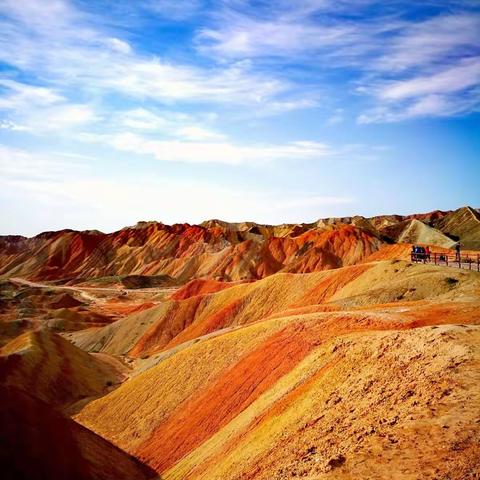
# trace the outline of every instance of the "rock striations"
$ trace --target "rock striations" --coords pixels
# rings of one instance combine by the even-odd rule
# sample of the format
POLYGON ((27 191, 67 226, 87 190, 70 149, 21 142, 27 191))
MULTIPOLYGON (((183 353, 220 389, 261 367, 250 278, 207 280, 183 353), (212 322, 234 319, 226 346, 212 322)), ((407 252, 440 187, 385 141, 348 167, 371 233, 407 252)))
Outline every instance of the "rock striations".
POLYGON ((307 224, 263 225, 212 220, 199 225, 168 225, 146 221, 113 233, 64 231, 44 233, 33 238, 0 237, 0 469, 5 479, 192 480, 382 480, 463 480, 480 478, 480 274, 466 261, 464 269, 410 261, 411 244, 426 244, 444 255, 459 241, 465 249, 480 249, 480 215, 468 206, 457 211, 399 216, 330 218, 307 224))
POLYGON ((421 243, 450 248, 459 239, 466 248, 480 248, 477 238, 480 234, 480 215, 469 206, 452 212, 436 212, 413 216, 351 217, 326 219, 310 224, 270 226, 251 223, 228 223, 214 220, 198 225, 181 224, 170 226, 155 222, 143 222, 110 234, 93 231, 78 232, 69 230, 43 233, 32 238, 13 236, 0 237, 0 277, 24 277, 35 280, 77 280, 114 276, 140 275, 144 276, 161 275, 169 282, 183 283, 194 278, 208 278, 226 281, 259 279, 280 271, 302 273, 340 267, 357 263, 379 249, 382 243, 421 243))

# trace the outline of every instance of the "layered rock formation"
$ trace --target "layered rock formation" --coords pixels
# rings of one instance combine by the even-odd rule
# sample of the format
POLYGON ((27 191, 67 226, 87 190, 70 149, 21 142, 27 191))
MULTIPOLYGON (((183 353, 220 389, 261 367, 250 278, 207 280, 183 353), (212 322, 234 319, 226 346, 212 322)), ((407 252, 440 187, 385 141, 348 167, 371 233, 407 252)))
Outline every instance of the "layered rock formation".
POLYGON ((380 248, 383 243, 426 243, 432 246, 451 247, 458 240, 467 248, 479 248, 480 214, 470 207, 465 207, 453 212, 435 212, 404 217, 396 215, 369 218, 353 217, 324 219, 311 224, 270 226, 251 223, 231 224, 215 220, 199 225, 182 224, 170 226, 155 222, 141 222, 134 227, 128 227, 111 234, 103 234, 97 231, 74 232, 69 230, 43 233, 32 238, 14 236, 0 237, 0 277, 24 277, 35 280, 68 280, 93 279, 101 277, 140 275, 147 276, 158 275, 157 282, 163 280, 166 285, 181 284, 195 278, 209 278, 228 281, 259 279, 280 271, 302 273, 351 265, 361 261, 380 248))
POLYGON ((134 479, 143 480, 159 478, 155 471, 102 438, 51 408, 48 404, 14 388, 0 385, 0 465, 2 469, 2 478, 8 480, 62 480, 66 479, 79 480, 130 480, 134 479))
POLYGON ((411 243, 426 244, 445 254, 459 240, 465 249, 479 246, 478 212, 467 207, 456 211, 400 216, 331 218, 308 224, 268 226, 248 222, 235 224, 212 220, 197 226, 145 222, 113 233, 61 231, 45 233, 33 238, 1 237, 0 246, 0 470, 6 479, 140 479, 189 480, 390 479, 463 480, 480 476, 480 316, 480 273, 473 270, 410 262, 411 243))

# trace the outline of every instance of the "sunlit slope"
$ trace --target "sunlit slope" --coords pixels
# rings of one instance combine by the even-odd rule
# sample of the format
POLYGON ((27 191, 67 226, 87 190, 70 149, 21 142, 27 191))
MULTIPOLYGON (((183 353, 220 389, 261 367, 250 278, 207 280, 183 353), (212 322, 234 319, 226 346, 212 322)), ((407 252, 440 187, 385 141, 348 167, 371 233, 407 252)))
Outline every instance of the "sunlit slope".
POLYGON ((167 225, 156 222, 144 222, 107 234, 96 231, 71 231, 45 232, 31 238, 16 236, 0 236, 0 277, 23 277, 40 280, 66 280, 93 279, 102 277, 138 275, 164 277, 166 282, 182 284, 197 278, 206 278, 224 281, 236 281, 244 279, 259 279, 280 271, 309 272, 355 264, 363 260, 383 245, 394 242, 422 243, 449 248, 458 239, 467 249, 480 249, 480 216, 474 208, 464 207, 452 212, 436 211, 424 214, 402 215, 386 215, 369 218, 359 216, 321 219, 315 222, 303 224, 263 225, 251 222, 231 223, 215 220, 196 225, 183 224, 167 225))
POLYGON ((414 265, 396 260, 376 262, 309 274, 276 274, 254 283, 237 285, 212 294, 198 295, 182 300, 173 300, 156 307, 125 318, 105 327, 72 334, 68 337, 81 348, 91 351, 102 351, 113 354, 128 354, 135 357, 142 357, 226 328, 233 328, 299 308, 307 308, 311 311, 324 311, 364 305, 385 303, 403 300, 476 298, 479 293, 477 273, 425 265, 414 265))
POLYGON ((109 386, 119 383, 125 369, 120 362, 113 359, 106 359, 86 353, 73 345, 58 335, 45 330, 26 333, 11 341, 0 350, 0 385, 11 386, 24 391, 54 406, 65 407, 82 398, 97 396, 106 392, 109 386))
POLYGON ((162 275, 179 283, 202 277, 231 281, 262 278, 286 268, 297 272, 320 270, 354 264, 378 249, 381 243, 375 234, 351 225, 328 225, 321 228, 314 227, 296 236, 275 237, 275 227, 265 226, 256 233, 245 230, 234 230, 229 227, 177 225, 169 226, 150 221, 109 234, 97 232, 76 232, 72 231, 48 232, 29 239, 18 237, 0 237, 0 275, 7 277, 24 277, 42 280, 92 278, 120 275, 162 275))
POLYGON ((454 246, 455 241, 450 238, 440 231, 427 225, 418 219, 411 219, 386 227, 381 230, 384 234, 396 241, 397 243, 426 244, 439 247, 450 248, 454 246))
POLYGON ((464 248, 480 250, 480 214, 472 208, 468 207, 464 207, 449 214, 435 222, 435 227, 452 236, 457 240, 459 240, 464 248))
POLYGON ((434 330, 427 328, 410 332, 375 333, 361 336, 348 336, 317 348, 271 388, 202 444, 173 464, 164 461, 170 458, 167 452, 153 452, 151 439, 138 452, 156 468, 168 467, 163 476, 167 479, 201 478, 206 479, 288 479, 297 477, 335 479, 368 478, 385 478, 408 479, 422 471, 422 478, 446 478, 462 480, 480 472, 479 424, 476 420, 480 403, 478 384, 480 377, 479 327, 442 327, 434 330))
POLYGON ((12 387, 0 386, 0 437, 1 441, 0 456, 1 477, 5 480, 67 480, 144 480, 158 478, 154 471, 92 432, 68 418, 64 417, 42 401, 12 387))
POLYGON ((189 282, 185 285, 180 288, 169 297, 174 300, 183 300, 195 296, 205 294, 213 293, 229 288, 238 284, 238 282, 225 282, 208 279, 196 279, 189 282))
POLYGON ((478 404, 479 327, 425 327, 439 323, 479 323, 475 313, 479 302, 462 303, 446 302, 439 311, 424 304, 419 315, 408 303, 379 306, 373 313, 365 310, 310 313, 270 319, 200 341, 170 356, 106 396, 87 405, 76 418, 81 423, 148 463, 166 478, 187 479, 292 478, 305 472, 315 478, 344 478, 329 476, 331 471, 349 478, 381 469, 384 476, 392 465, 397 467, 400 479, 410 469, 418 468, 428 473, 439 461, 440 472, 451 472, 445 460, 455 450, 458 480, 479 459, 475 440, 479 427, 473 420, 478 404), (420 451, 411 438, 426 446, 420 451))

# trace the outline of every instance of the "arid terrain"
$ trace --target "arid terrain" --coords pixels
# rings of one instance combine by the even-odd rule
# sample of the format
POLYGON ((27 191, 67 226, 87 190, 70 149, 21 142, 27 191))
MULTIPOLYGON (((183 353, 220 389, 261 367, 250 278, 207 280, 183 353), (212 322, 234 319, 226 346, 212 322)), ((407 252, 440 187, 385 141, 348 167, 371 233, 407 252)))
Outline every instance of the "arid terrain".
POLYGON ((48 231, 34 237, 0 236, 0 454, 3 479, 170 479, 239 480, 336 479, 463 480, 480 478, 480 274, 477 270, 480 251, 480 215, 477 209, 465 207, 455 210, 400 216, 328 218, 309 224, 264 225, 213 220, 197 225, 145 222, 108 234, 95 231, 48 231), (452 255, 459 241, 464 257, 458 265, 434 264, 433 259, 411 262, 412 245, 429 246, 433 255, 452 255))

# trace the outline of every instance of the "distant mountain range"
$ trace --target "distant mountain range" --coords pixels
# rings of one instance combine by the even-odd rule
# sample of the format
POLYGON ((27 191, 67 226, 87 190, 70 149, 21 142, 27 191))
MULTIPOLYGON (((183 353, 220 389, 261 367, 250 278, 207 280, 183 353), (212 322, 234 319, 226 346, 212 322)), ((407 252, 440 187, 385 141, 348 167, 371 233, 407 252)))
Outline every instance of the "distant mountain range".
POLYGON ((361 262, 388 244, 425 244, 451 249, 459 240, 464 249, 480 249, 480 214, 475 208, 464 207, 454 211, 441 211, 403 216, 399 215, 385 215, 368 218, 360 216, 324 219, 308 224, 263 225, 251 222, 231 223, 218 220, 206 221, 199 225, 177 224, 171 226, 156 222, 142 222, 107 235, 98 231, 80 231, 66 230, 42 233, 34 237, 10 236, 0 237, 0 276, 8 277, 17 276, 46 280, 67 279, 84 279, 114 276, 139 275, 161 276, 166 283, 182 283, 195 278, 207 277, 224 281, 260 279, 277 272, 303 273, 351 265, 361 262))
POLYGON ((480 461, 478 412, 480 359, 480 273, 474 268, 463 269, 410 261, 411 243, 426 244, 443 253, 460 241, 465 249, 480 249, 480 216, 478 210, 466 207, 453 211, 401 216, 328 218, 309 224, 264 225, 213 220, 197 225, 142 222, 113 233, 64 231, 43 233, 32 238, 10 236, 0 237, 0 465, 5 479, 102 479, 252 480, 405 478, 452 479, 480 478, 480 461))

